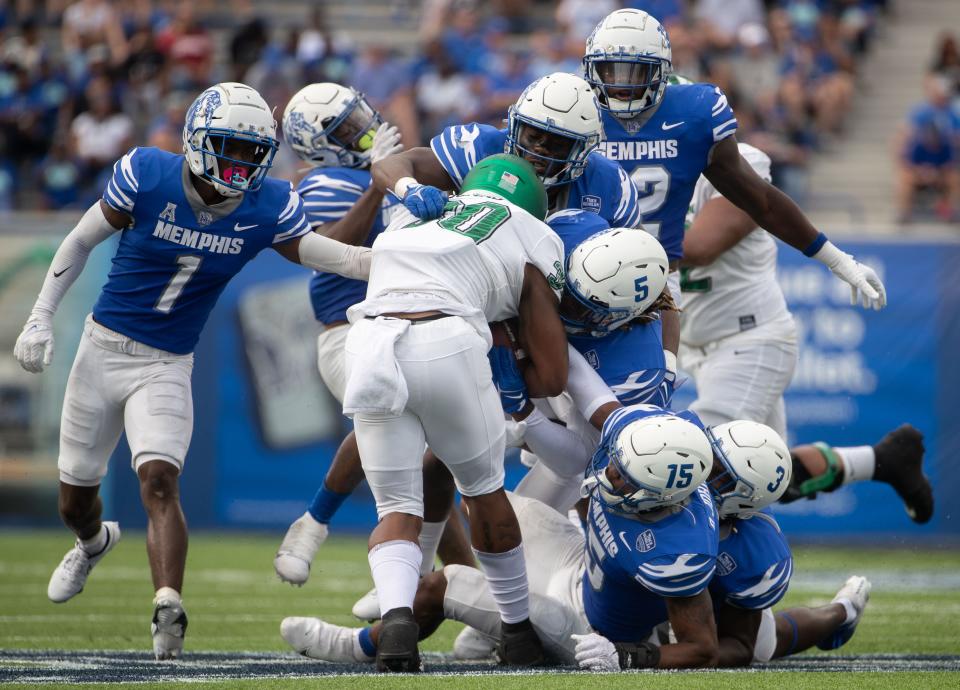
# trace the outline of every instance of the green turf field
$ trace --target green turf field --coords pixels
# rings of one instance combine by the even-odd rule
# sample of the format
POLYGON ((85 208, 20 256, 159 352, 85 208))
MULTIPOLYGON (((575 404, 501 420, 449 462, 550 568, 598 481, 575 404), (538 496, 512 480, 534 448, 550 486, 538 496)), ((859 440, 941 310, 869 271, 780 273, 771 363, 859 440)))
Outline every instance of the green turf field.
MULTIPOLYGON (((240 537, 235 535, 199 534, 191 537, 184 597, 190 620, 186 651, 289 651, 279 634, 279 621, 287 615, 315 615, 339 624, 355 624, 349 613, 352 603, 371 586, 362 539, 333 538, 321 549, 308 585, 298 589, 279 583, 272 570, 272 558, 280 536, 240 537)), ((125 533, 122 542, 94 571, 84 592, 66 604, 54 605, 46 599, 46 580, 72 541, 66 532, 6 532, 0 535, 0 649, 148 650, 152 592, 142 533, 125 533)), ((870 605, 854 639, 841 651, 846 655, 881 653, 960 654, 960 587, 955 586, 960 567, 958 552, 856 549, 799 549, 795 550, 795 581, 783 605, 825 604, 847 574, 862 573, 876 580, 870 605)), ((873 687, 960 687, 960 674, 797 674, 765 673, 743 679, 737 674, 713 674, 711 687, 732 687, 748 681, 752 687, 796 686, 873 687)), ((450 688, 491 686, 493 677, 449 677, 408 679, 348 677, 310 679, 310 687, 387 687, 450 688)), ((533 687, 582 687, 584 680, 579 675, 549 676, 497 676, 497 688, 533 687)), ((211 682, 204 687, 304 687, 305 679, 211 682)), ((421 647, 428 651, 449 651, 460 624, 447 623, 421 647)), ((657 675, 658 688, 704 687, 703 675, 657 675)), ((604 680, 598 676, 589 682, 603 688, 604 680)))

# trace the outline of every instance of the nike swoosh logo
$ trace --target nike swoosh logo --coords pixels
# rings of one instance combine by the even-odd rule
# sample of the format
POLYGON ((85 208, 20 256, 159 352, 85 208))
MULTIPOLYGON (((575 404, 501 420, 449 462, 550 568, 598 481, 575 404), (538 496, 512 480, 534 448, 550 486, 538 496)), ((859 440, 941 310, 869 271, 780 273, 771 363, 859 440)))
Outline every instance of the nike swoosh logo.
POLYGON ((257 224, 243 226, 238 223, 236 223, 234 229, 234 231, 239 232, 256 227, 257 227, 257 224))
POLYGON ((71 265, 67 267, 58 272, 56 271, 55 270, 53 274, 55 278, 59 277, 73 266, 71 265))
POLYGON ((625 531, 619 531, 618 535, 620 539, 628 550, 632 550, 629 544, 625 538, 624 537, 625 531))
POLYGON ((668 125, 666 122, 663 122, 661 126, 664 131, 672 129, 681 125, 686 121, 681 121, 676 123, 668 125))

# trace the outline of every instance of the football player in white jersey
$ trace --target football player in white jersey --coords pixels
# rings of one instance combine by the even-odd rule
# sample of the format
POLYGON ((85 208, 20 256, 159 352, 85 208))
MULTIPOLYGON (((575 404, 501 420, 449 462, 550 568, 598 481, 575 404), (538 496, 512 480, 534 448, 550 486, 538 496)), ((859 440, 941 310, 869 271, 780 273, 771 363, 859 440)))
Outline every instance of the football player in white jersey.
MULTIPOLYGON (((745 213, 721 195, 709 180, 702 176, 695 186, 683 242, 682 279, 684 310, 681 328, 681 359, 683 368, 696 381, 698 397, 690 406, 710 426, 742 418, 764 423, 786 436, 786 423, 783 393, 791 381, 798 357, 797 331, 776 278, 777 247, 773 238, 745 213)), ((818 491, 830 491, 846 483, 872 479, 889 483, 901 497, 912 520, 927 523, 933 512, 933 492, 922 470, 923 449, 922 434, 907 424, 887 434, 877 445, 834 449, 821 443, 793 448, 794 472, 787 500, 813 495, 818 491)), ((769 182, 771 161, 767 155, 750 145, 739 143, 741 155, 761 178, 769 182)))
MULTIPOLYGON (((477 163, 463 182, 461 194, 450 201, 439 219, 426 222, 402 213, 375 242, 366 300, 348 309, 347 366, 344 413, 352 415, 364 473, 376 500, 379 522, 370 537, 368 557, 379 600, 382 630, 376 654, 378 670, 398 672, 419 671, 418 628, 412 612, 422 557, 418 539, 424 513, 422 458, 427 443, 450 471, 470 513, 472 543, 499 611, 501 656, 507 664, 532 665, 543 661, 542 647, 529 619, 528 587, 519 524, 503 489, 504 419, 486 355, 493 341, 487 323, 519 315, 525 337, 533 348, 526 375, 528 385, 542 395, 559 395, 567 378, 567 346, 557 308, 564 275, 562 242, 544 223, 548 196, 532 165, 515 156, 500 154, 477 163)), ((290 641, 305 633, 285 627, 282 634, 290 641)))
POLYGON ((118 161, 101 200, 88 210, 58 248, 30 316, 15 345, 14 356, 27 371, 40 372, 53 358, 52 319, 65 293, 80 274, 93 247, 121 232, 110 274, 87 321, 66 387, 60 429, 59 466, 59 511, 64 524, 76 534, 76 543, 52 574, 47 591, 52 602, 64 602, 81 592, 93 567, 115 546, 121 536, 117 522, 102 522, 99 489, 111 455, 124 429, 148 522, 147 551, 155 593, 152 632, 156 659, 171 659, 181 654, 187 622, 181 596, 187 549, 187 530, 179 499, 179 478, 192 434, 193 418, 191 387, 193 351, 209 313, 228 281, 261 251, 270 247, 292 262, 361 279, 369 271, 370 249, 348 246, 311 232, 301 200, 289 182, 267 177, 278 145, 272 111, 260 94, 245 84, 226 82, 203 90, 185 116, 182 156, 148 147, 133 148, 118 161))

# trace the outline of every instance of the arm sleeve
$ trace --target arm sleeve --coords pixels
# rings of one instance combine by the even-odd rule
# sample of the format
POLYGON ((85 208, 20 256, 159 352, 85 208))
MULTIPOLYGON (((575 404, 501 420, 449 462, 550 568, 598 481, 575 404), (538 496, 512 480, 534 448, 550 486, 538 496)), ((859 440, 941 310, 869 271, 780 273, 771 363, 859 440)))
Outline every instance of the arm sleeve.
POLYGON ((581 354, 578 350, 568 343, 568 354, 569 364, 567 389, 581 415, 587 420, 602 406, 610 402, 617 402, 617 398, 607 385, 581 354))
POLYGON ((452 126, 445 129, 431 140, 430 146, 438 160, 458 188, 462 185, 464 177, 482 156, 479 147, 482 130, 480 125, 474 124, 452 126))
POLYGON ((634 578, 650 591, 664 597, 692 597, 707 588, 716 568, 716 557, 704 554, 688 554, 661 556, 639 564, 634 578))
POLYGON ((30 315, 52 318, 66 292, 81 273, 92 249, 118 231, 106 219, 98 201, 88 209, 74 228, 66 237, 60 245, 47 272, 43 285, 30 315))
POLYGON ((365 191, 364 187, 351 181, 326 173, 312 175, 301 182, 298 191, 303 201, 304 211, 310 225, 313 229, 321 225, 338 221, 355 205, 365 191))
POLYGON ((626 172, 619 164, 614 163, 617 172, 619 187, 619 199, 617 203, 617 209, 614 215, 612 226, 635 228, 640 227, 642 219, 640 208, 638 203, 639 193, 634 183, 626 172))
POLYGON ((354 247, 313 232, 309 232, 301 238, 299 247, 300 263, 304 266, 325 273, 335 273, 342 276, 359 280, 367 280, 370 276, 370 263, 373 252, 367 247, 354 247))
POLYGON ((276 231, 272 240, 272 244, 282 243, 311 232, 311 228, 304 211, 303 201, 291 183, 285 207, 280 213, 277 220, 276 231))
POLYGON ((594 452, 595 448, 590 440, 584 438, 567 427, 549 420, 539 409, 535 409, 524 421, 526 428, 524 435, 525 444, 545 465, 558 475, 564 477, 581 475, 594 452))
POLYGON ((104 190, 102 198, 109 206, 118 211, 132 215, 138 194, 140 165, 143 154, 139 148, 134 148, 129 151, 114 164, 113 173, 104 190))

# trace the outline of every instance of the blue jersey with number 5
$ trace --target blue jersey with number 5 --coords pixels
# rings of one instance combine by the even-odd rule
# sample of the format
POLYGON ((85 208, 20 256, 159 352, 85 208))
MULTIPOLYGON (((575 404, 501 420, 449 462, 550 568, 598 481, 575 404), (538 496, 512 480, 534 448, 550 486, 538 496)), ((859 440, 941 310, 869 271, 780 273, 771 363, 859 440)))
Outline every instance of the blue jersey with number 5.
POLYGON ((98 323, 150 346, 182 355, 192 352, 212 308, 229 280, 261 250, 305 234, 310 230, 300 197, 289 182, 266 178, 258 191, 245 193, 233 210, 225 215, 214 207, 201 206, 193 193, 189 199, 184 187, 191 184, 184 157, 154 148, 133 148, 114 165, 113 175, 104 190, 103 199, 110 207, 129 215, 133 222, 121 232, 119 244, 107 281, 92 311, 98 323))
POLYGON ((716 143, 734 134, 737 128, 737 121, 722 90, 710 84, 676 84, 667 87, 660 105, 649 119, 638 126, 629 120, 620 120, 605 110, 603 116, 606 139, 601 145, 601 151, 609 158, 618 162, 630 175, 641 195, 639 204, 643 219, 643 227, 658 237, 670 260, 682 258, 682 243, 685 217, 698 179, 708 164, 710 151, 716 143))
MULTIPOLYGON (((622 327, 602 337, 596 337, 588 334, 568 336, 569 343, 580 352, 624 405, 647 403, 665 407, 669 401, 665 399, 665 389, 661 385, 666 374, 661 322, 657 320, 649 323, 637 323, 622 327)), ((608 223, 595 214, 578 210, 564 210, 547 217, 547 223, 563 241, 566 259, 580 243, 597 233, 609 228, 608 223)))
MULTIPOLYGON (((637 190, 624 169, 596 152, 589 155, 583 174, 572 182, 561 186, 556 197, 557 210, 568 209, 582 209, 598 215, 612 227, 637 227, 641 221, 637 190)), ((432 139, 429 145, 458 190, 469 170, 481 159, 504 152, 508 130, 475 123, 468 125, 459 125, 446 128, 432 139)))
MULTIPOLYGON (((668 619, 664 597, 693 597, 707 588, 715 571, 718 537, 718 517, 714 502, 707 487, 702 484, 682 505, 680 510, 656 521, 646 521, 640 516, 629 516, 609 509, 595 499, 591 499, 588 510, 586 561, 582 587, 584 610, 591 627, 613 642, 637 643, 648 637, 653 628, 668 619)), ((607 445, 626 424, 650 416, 667 415, 680 417, 703 427, 698 417, 690 411, 675 413, 650 405, 634 405, 616 411, 605 421, 599 447, 607 445)), ((680 465, 676 475, 677 487, 685 480, 689 483, 693 476, 680 465)))

